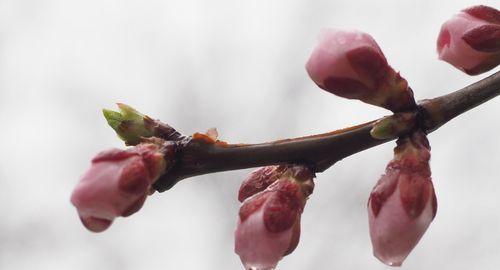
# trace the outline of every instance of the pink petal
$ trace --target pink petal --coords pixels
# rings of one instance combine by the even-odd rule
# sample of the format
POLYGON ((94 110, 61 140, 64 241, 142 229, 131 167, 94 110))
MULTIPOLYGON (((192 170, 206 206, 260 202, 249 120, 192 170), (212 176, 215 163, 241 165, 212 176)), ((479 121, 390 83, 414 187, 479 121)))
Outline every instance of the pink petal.
POLYGON ((369 210, 369 217, 370 235, 372 242, 374 254, 379 260, 388 265, 393 266, 400 266, 405 259, 417 244, 427 229, 433 219, 434 215, 432 201, 428 199, 421 213, 418 217, 414 218, 409 217, 401 199, 400 189, 398 189, 388 199, 377 215, 369 210))
POLYGON ((252 215, 246 220, 243 222, 239 219, 235 236, 235 251, 239 256, 246 269, 262 270, 275 268, 277 264, 287 252, 292 242, 293 234, 293 228, 277 233, 270 233, 263 222, 264 218, 263 216, 264 212, 261 207, 261 210, 252 215))

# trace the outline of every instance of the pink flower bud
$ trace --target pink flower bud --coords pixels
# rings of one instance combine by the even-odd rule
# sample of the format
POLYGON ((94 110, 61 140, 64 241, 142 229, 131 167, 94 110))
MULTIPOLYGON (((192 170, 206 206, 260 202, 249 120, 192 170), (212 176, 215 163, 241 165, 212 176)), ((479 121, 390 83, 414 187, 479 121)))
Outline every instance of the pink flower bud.
POLYGON ((470 75, 475 75, 483 73, 492 69, 500 64, 500 12, 493 8, 486 6, 475 6, 464 10, 443 24, 437 42, 437 50, 439 55, 439 59, 443 60, 470 75))
POLYGON ((412 91, 408 87, 408 82, 390 67, 383 53, 373 38, 368 34, 358 31, 351 31, 327 29, 322 33, 319 43, 313 51, 307 63, 306 68, 310 77, 320 88, 339 96, 351 99, 358 99, 370 104, 381 106, 393 111, 412 109, 415 105, 412 91))
MULTIPOLYGON (((258 270, 273 269, 282 257, 292 252, 296 247, 299 241, 300 235, 300 218, 307 198, 312 192, 314 185, 312 178, 312 173, 303 166, 297 178, 293 177, 293 169, 285 171, 282 176, 271 184, 263 191, 257 193, 245 200, 240 208, 238 224, 235 233, 235 251, 240 257, 246 269, 258 270), (308 174, 309 178, 300 178, 308 174)), ((296 169, 300 166, 293 166, 296 169)))
POLYGON ((385 173, 378 182, 371 193, 368 206, 370 233, 374 254, 379 260, 390 266, 400 266, 404 260, 416 245, 425 232, 435 216, 437 208, 437 203, 431 178, 431 173, 429 165, 430 149, 426 136, 421 132, 417 132, 408 137, 400 138, 395 149, 395 157, 388 165, 385 173))
POLYGON ((108 228, 116 216, 128 216, 138 211, 142 206, 151 188, 152 184, 165 169, 166 165, 162 148, 155 144, 143 144, 125 150, 112 149, 101 152, 93 159, 90 169, 83 176, 72 193, 71 202, 76 207, 81 220, 85 227, 91 231, 100 232, 108 228))

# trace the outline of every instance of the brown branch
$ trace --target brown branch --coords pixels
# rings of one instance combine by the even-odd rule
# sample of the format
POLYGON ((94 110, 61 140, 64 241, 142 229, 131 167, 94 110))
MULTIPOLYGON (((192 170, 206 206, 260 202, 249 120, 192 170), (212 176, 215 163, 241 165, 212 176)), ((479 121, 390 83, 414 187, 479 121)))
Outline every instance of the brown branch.
MULTIPOLYGON (((185 138, 177 142, 176 164, 154 184, 155 189, 161 192, 167 190, 180 180, 194 176, 216 172, 240 169, 284 163, 299 163, 306 164, 317 172, 322 172, 330 167, 338 161, 351 155, 391 140, 381 140, 371 137, 370 132, 376 120, 360 125, 323 134, 258 144, 229 144, 211 141, 207 138, 200 136, 185 138)), ((453 118, 487 101, 500 94, 500 71, 491 76, 455 92, 432 99, 424 100, 419 103, 416 120, 419 126, 428 132, 432 132, 453 118)), ((404 130, 404 134, 411 130, 404 130)))

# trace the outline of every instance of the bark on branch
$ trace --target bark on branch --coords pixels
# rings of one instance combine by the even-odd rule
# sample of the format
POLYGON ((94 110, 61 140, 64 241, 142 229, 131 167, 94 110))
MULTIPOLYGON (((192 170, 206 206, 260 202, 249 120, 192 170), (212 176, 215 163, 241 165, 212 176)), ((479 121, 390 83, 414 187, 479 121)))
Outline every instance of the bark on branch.
MULTIPOLYGON (((316 135, 257 144, 229 144, 218 142, 213 142, 203 136, 167 138, 177 144, 176 161, 175 165, 170 169, 155 183, 154 188, 161 192, 169 189, 179 181, 186 178, 210 173, 255 167, 285 163, 299 163, 308 165, 313 170, 317 172, 323 172, 338 161, 351 155, 386 142, 392 139, 379 140, 372 137, 370 131, 377 120, 363 124, 327 133, 316 135)), ((414 123, 427 132, 434 131, 453 118, 495 97, 500 94, 500 71, 486 78, 455 92, 435 98, 421 101, 415 114, 414 123)), ((411 131, 403 129, 403 133, 411 131)))

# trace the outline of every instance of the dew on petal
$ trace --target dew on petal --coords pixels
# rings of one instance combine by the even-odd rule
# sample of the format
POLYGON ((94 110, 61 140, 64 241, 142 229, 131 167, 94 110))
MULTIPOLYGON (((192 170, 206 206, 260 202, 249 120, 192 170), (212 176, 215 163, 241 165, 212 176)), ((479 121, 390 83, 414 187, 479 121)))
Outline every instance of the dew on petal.
POLYGON ((274 267, 266 267, 250 266, 246 265, 245 268, 249 270, 273 270, 276 268, 274 267))
POLYGON ((387 265, 395 267, 399 267, 403 264, 400 262, 393 262, 389 261, 384 263, 388 264, 387 265))

